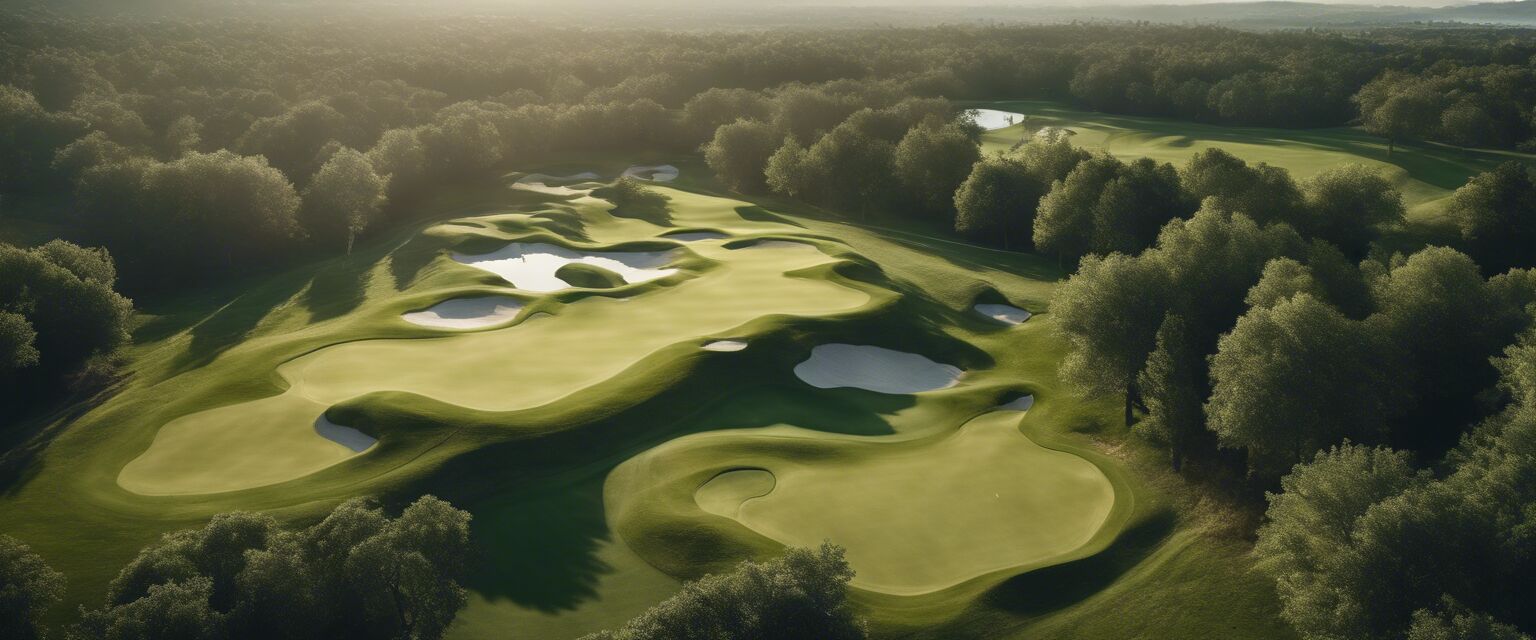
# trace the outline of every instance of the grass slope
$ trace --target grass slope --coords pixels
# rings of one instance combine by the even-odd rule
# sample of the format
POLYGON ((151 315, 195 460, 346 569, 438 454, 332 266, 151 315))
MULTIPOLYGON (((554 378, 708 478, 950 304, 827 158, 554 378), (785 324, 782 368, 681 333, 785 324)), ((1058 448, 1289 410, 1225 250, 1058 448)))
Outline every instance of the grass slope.
MULTIPOLYGON (((400 501, 430 491, 472 511, 477 546, 469 605, 450 632, 455 637, 570 637, 616 624, 675 592, 681 581, 821 536, 840 537, 863 576, 854 597, 881 637, 1132 637, 1224 628, 1236 637, 1285 637, 1267 581, 1247 571, 1246 544, 1209 525, 1193 495, 1115 426, 1116 402, 1073 397, 1055 376, 1065 346, 1052 329, 1048 302, 1059 272, 1039 257, 986 250, 908 230, 861 227, 795 204, 722 198, 697 164, 684 164, 665 217, 617 217, 604 201, 509 190, 504 183, 455 190, 427 207, 445 219, 335 259, 154 306, 128 355, 133 375, 92 411, 49 432, 57 436, 0 499, 0 530, 26 540, 70 578, 63 621, 76 604, 95 604, 118 567, 161 533, 195 525, 228 509, 263 510, 304 523, 349 496, 372 493, 400 501), (639 284, 530 294, 449 256, 493 250, 508 242, 546 242, 589 251, 676 250, 677 275, 639 284), (927 356, 969 371, 955 388, 910 396, 812 387, 791 373, 815 345, 833 342, 876 345, 927 356), (453 297, 513 295, 526 303, 512 325, 444 332, 407 323, 399 316, 453 297), (761 468, 774 475, 772 488, 759 476, 719 496, 736 517, 704 511, 695 495, 724 469, 761 468), (315 434, 319 414, 379 438, 359 455, 315 434), (977 301, 1014 303, 1039 315, 1011 329, 970 310, 977 301), (991 409, 1022 392, 1037 397, 1028 415, 991 409), (700 346, 721 338, 745 340, 743 352, 711 352, 700 346), (1146 616, 1135 623, 1116 622, 1127 610, 1146 616)), ((557 175, 591 168, 615 176, 622 164, 598 162, 545 169, 557 175)))

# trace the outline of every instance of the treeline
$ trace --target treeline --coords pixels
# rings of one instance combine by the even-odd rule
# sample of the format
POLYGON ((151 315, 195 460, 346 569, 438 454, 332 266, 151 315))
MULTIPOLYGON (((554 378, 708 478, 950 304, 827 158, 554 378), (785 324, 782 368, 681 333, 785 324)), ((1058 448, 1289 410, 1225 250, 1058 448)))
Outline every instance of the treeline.
POLYGON ((1051 311, 1072 348, 1061 375, 1082 394, 1123 398, 1126 426, 1167 449, 1175 471, 1195 463, 1205 477, 1224 478, 1229 469, 1250 488, 1281 489, 1270 496, 1269 521, 1260 531, 1259 553, 1277 576, 1285 616, 1306 638, 1525 638, 1536 626, 1518 592, 1530 580, 1525 531, 1536 508, 1531 370, 1536 367, 1532 311, 1536 302, 1536 174, 1515 161, 1472 179, 1451 197, 1446 210, 1462 231, 1464 251, 1432 246, 1407 255, 1371 247, 1375 231, 1402 218, 1401 198, 1383 179, 1357 167, 1335 168, 1297 186, 1282 170, 1244 164, 1219 150, 1205 151, 1180 168, 1094 157, 1058 142, 1045 142, 980 163, 960 195, 972 190, 1008 194, 1015 222, 1029 213, 1017 204, 1037 198, 1033 242, 1047 250, 1065 237, 1082 262, 1053 298, 1051 311), (1191 217, 1157 204, 1202 202, 1191 217), (1042 195, 1040 176, 1069 167, 1042 195), (1058 213, 1056 200, 1076 201, 1058 213))
POLYGON ((1370 123, 1391 122, 1385 134, 1508 146, 1528 139, 1533 100, 1526 81, 1536 38, 1505 32, 1247 33, 1217 28, 1064 26, 730 33, 586 32, 553 28, 528 29, 510 20, 445 18, 319 20, 125 21, 0 16, 0 188, 4 196, 76 193, 77 201, 54 206, 55 221, 74 222, 80 243, 105 246, 117 256, 127 289, 139 292, 219 276, 301 251, 343 251, 368 227, 392 221, 426 190, 560 152, 589 150, 688 151, 710 141, 729 158, 722 173, 742 189, 768 187, 767 158, 777 155, 774 187, 828 202, 858 197, 860 206, 882 206, 881 195, 911 193, 891 200, 933 212, 949 209, 939 190, 912 186, 955 182, 947 169, 910 158, 951 154, 961 165, 969 153, 942 121, 903 139, 939 102, 895 107, 907 99, 1037 98, 1070 101, 1101 110, 1275 126, 1343 125, 1357 117, 1356 93, 1370 123), (1434 117, 1392 115, 1423 110, 1401 93, 1445 95, 1434 117), (864 175, 828 176, 846 160, 864 175), (167 247, 147 248, 148 238, 175 237, 167 247), (877 112, 835 129, 865 107, 877 112), (221 200, 221 193, 246 193, 241 202, 221 200), (857 195, 827 184, 854 183, 857 195), (237 237, 251 250, 230 249, 237 237))
MULTIPOLYGON (((286 530, 268 515, 240 512, 216 515, 202 528, 168 534, 141 551, 109 585, 103 606, 82 611, 63 636, 72 640, 103 640, 323 638, 441 638, 467 597, 459 582, 469 555, 469 514, 433 496, 424 496, 393 517, 367 498, 349 499, 312 527, 286 530)), ((45 614, 64 596, 65 578, 28 547, 8 535, 0 539, 0 637, 28 640, 50 637, 44 625, 45 614)))
POLYGON ((91 390, 115 376, 115 353, 127 341, 132 302, 114 290, 118 278, 112 257, 102 248, 84 248, 58 239, 32 249, 22 249, 0 242, 0 405, 0 419, 9 419, 39 396, 45 397, 67 384, 79 390, 91 390))
MULTIPOLYGON (((422 497, 392 517, 369 498, 349 499, 311 527, 287 530, 265 514, 234 512, 216 515, 202 528, 169 533, 143 550, 111 582, 101 607, 79 610, 78 619, 57 634, 48 633, 46 616, 65 596, 66 577, 18 539, 0 534, 0 636, 12 640, 39 640, 50 637, 84 640, 383 638, 434 640, 442 637, 468 598, 459 583, 470 557, 469 514, 431 495, 422 497)), ((862 640, 868 631, 848 602, 848 583, 854 575, 841 548, 825 543, 817 549, 788 548, 779 557, 763 562, 745 561, 728 573, 704 576, 620 628, 585 636, 589 640, 674 640, 731 638, 737 640, 814 637, 832 640, 862 640)))

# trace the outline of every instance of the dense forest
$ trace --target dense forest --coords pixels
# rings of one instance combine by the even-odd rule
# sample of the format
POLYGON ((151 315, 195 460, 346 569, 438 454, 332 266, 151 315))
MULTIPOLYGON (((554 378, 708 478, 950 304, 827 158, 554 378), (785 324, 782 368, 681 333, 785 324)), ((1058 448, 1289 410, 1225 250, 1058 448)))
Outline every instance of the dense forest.
MULTIPOLYGON (((1298 181, 1282 169, 1208 149, 1181 165, 1119 158, 1040 135, 1003 154, 982 155, 979 128, 958 115, 969 101, 1031 98, 1105 111, 1227 125, 1283 128, 1359 126, 1385 139, 1536 152, 1536 34, 1485 29, 1251 33, 1217 28, 1083 25, 716 33, 524 29, 510 19, 276 21, 72 20, 36 14, 0 17, 0 213, 59 229, 60 239, 23 248, 0 242, 0 421, 50 407, 64 392, 100 389, 114 377, 114 353, 129 340, 133 302, 295 260, 348 253, 372 234, 406 223, 435 190, 569 154, 597 151, 699 153, 728 189, 816 205, 861 222, 919 224, 976 243, 1049 256, 1068 273, 1050 308, 1073 349, 1061 373, 1079 392, 1120 398, 1127 426, 1165 449, 1173 470, 1225 484, 1268 510, 1255 551, 1276 578, 1285 618, 1306 638, 1524 638, 1533 631, 1531 532, 1536 524, 1536 326, 1536 173, 1514 160, 1459 186, 1445 211, 1459 234, 1453 246, 1400 251, 1379 241, 1405 222, 1402 195, 1379 174, 1351 164, 1298 181)), ((71 637, 272 637, 255 619, 284 618, 296 637, 322 637, 363 624, 376 637, 439 637, 465 596, 454 579, 464 570, 468 514, 428 497, 392 517, 371 502, 348 502, 311 528, 287 531, 265 516, 234 513, 145 549, 71 629, 71 637)), ((717 637, 668 635, 690 624, 725 630, 745 618, 758 626, 735 637, 769 637, 764 620, 827 637, 862 637, 865 630, 844 605, 847 563, 827 546, 704 580, 606 638, 717 637)), ((0 578, 27 587, 0 597, 5 637, 34 637, 61 578, 16 541, 0 537, 0 578)), ((622 207, 660 206, 644 188, 626 180, 601 195, 622 207)))

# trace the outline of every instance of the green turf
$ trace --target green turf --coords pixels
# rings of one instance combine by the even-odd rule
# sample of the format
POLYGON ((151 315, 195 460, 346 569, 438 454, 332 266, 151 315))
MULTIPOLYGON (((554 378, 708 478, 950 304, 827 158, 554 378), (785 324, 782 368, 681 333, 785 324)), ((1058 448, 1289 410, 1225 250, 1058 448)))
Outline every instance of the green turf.
MULTIPOLYGON (((449 633, 456 638, 567 638, 615 625, 675 592, 681 581, 828 536, 845 545, 858 571, 854 600, 880 637, 1124 637, 1111 622, 1124 611, 1180 612, 1172 636, 1206 625, 1238 637, 1284 637, 1268 585, 1250 573, 1245 543, 1211 535, 1188 517, 1191 491, 1167 483, 1117 424, 1115 399, 1077 399, 1056 378, 1065 345, 1053 329, 1048 301, 1061 271, 1042 258, 975 247, 924 232, 856 225, 796 204, 723 198, 697 162, 685 162, 665 220, 615 216, 605 201, 546 197, 497 183, 455 189, 423 207, 439 222, 360 246, 354 254, 204 291, 192 299, 150 302, 128 356, 133 375, 97 407, 52 432, 59 434, 0 500, 0 530, 25 539, 70 578, 70 594, 53 619, 99 600, 105 584, 142 545, 228 509, 265 510, 293 523, 307 522, 348 496, 370 493, 401 501, 429 491, 472 511, 476 559, 467 580, 471 601, 449 633), (450 252, 480 253, 513 241, 553 243, 590 251, 673 250, 677 274, 642 284, 537 294, 513 291, 498 276, 452 261, 450 252), (809 387, 791 373, 813 346, 831 342, 870 344, 924 355, 968 370, 959 386, 913 396, 809 387), (457 296, 512 294, 527 304, 508 327, 445 332, 404 322, 399 315, 457 296), (312 425, 320 414, 380 438, 360 455, 316 435, 312 425), (1008 328, 969 309, 977 300, 1015 304, 1039 315, 1008 328), (1038 399, 1028 415, 991 409, 1022 392, 1038 399), (710 352, 700 346, 725 337, 750 343, 742 352, 710 352), (703 230, 730 236, 681 243, 665 235, 703 230), (1230 600, 1250 608, 1233 616, 1230 600)), ((543 169, 557 175, 590 168, 611 176, 625 165, 611 162, 543 169)))
POLYGON ((1177 165, 1206 148, 1221 148, 1250 162, 1264 162, 1289 170, 1298 181, 1340 164, 1357 163, 1378 170, 1402 191, 1410 222, 1427 228, 1420 233, 1443 234, 1449 222, 1444 215, 1445 199, 1472 176, 1515 158, 1536 165, 1536 156, 1508 151, 1464 149, 1433 143, 1400 143, 1389 156, 1386 141, 1356 128, 1308 129, 1303 130, 1209 125, 1149 117, 1120 116, 1077 110, 1053 103, 1022 101, 999 101, 975 105, 1026 113, 1028 123, 984 133, 983 148, 988 151, 1008 150, 1030 132, 1046 126, 1067 128, 1076 134, 1069 139, 1075 145, 1127 159, 1145 157, 1177 165))

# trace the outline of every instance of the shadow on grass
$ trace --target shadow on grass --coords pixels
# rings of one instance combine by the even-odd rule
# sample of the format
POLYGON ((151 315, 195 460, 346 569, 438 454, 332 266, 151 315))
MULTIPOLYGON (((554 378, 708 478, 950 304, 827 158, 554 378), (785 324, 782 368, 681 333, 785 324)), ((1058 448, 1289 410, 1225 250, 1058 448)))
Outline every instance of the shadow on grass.
POLYGON ((598 550, 612 535, 605 522, 602 494, 604 474, 595 474, 569 486, 536 486, 512 496, 500 497, 468 506, 475 516, 471 526, 474 539, 481 541, 474 565, 466 580, 466 586, 490 598, 506 598, 519 604, 548 614, 575 608, 583 602, 596 597, 599 580, 614 569, 597 557, 598 550))
POLYGON ((1068 607, 1104 590, 1152 554, 1175 528, 1177 517, 1171 510, 1164 509, 1134 524, 1122 533, 1110 547, 1099 553, 1086 558, 1025 573, 1008 580, 989 592, 985 598, 989 605, 1020 615, 1036 616, 1068 607))
POLYGON ((367 259, 348 259, 330 264, 318 270, 299 300, 310 313, 312 322, 317 322, 341 316, 355 309, 362 304, 375 260, 367 259))
POLYGON ((272 311, 291 299, 308 283, 301 275, 288 275, 267 280, 265 284, 251 289, 229 301, 191 327, 191 341, 187 348, 173 360, 165 378, 208 364, 220 354, 238 344, 272 311))

